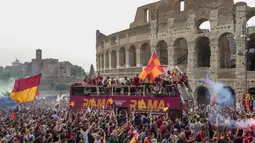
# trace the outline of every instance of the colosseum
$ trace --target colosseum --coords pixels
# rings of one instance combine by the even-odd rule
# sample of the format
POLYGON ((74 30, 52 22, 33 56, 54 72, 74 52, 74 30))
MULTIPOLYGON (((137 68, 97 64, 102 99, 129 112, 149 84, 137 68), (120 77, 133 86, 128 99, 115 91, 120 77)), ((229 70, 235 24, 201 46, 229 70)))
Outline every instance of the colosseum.
POLYGON ((244 2, 239 2, 235 4, 232 0, 162 0, 157 2, 138 7, 134 20, 128 29, 108 35, 101 33, 98 29, 96 32, 96 47, 97 71, 106 76, 122 77, 125 76, 133 76, 141 72, 143 68, 147 63, 150 58, 152 52, 156 52, 162 65, 166 68, 177 66, 183 71, 187 73, 194 93, 195 101, 208 102, 202 98, 206 98, 204 94, 212 94, 211 89, 205 84, 200 81, 208 74, 213 81, 221 82, 232 91, 234 97, 238 102, 247 89, 253 95, 255 95, 255 27, 251 27, 247 26, 248 20, 255 16, 255 7, 250 7, 244 2), (201 26, 205 22, 210 23, 210 29, 202 29, 201 26))

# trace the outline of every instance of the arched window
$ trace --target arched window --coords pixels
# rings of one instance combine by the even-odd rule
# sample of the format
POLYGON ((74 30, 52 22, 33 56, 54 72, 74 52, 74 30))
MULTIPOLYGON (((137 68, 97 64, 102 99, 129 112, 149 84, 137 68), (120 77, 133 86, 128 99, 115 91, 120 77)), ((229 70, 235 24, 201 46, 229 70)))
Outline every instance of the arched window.
POLYGON ((166 42, 163 40, 161 41, 159 41, 157 45, 157 50, 156 48, 157 54, 161 64, 164 65, 168 65, 168 51, 167 47, 168 47, 166 42))
POLYGON ((183 38, 178 38, 174 43, 174 58, 178 60, 177 61, 176 64, 179 65, 185 65, 186 68, 188 61, 188 49, 187 40, 183 38))
POLYGON ((117 68, 117 59, 116 52, 114 49, 111 53, 111 68, 117 68))
POLYGON ((150 61, 151 56, 151 52, 150 45, 148 43, 144 43, 141 48, 140 53, 140 58, 141 66, 147 66, 149 59, 150 61))
POLYGON ((195 94, 196 92, 197 101, 198 105, 206 105, 210 104, 210 96, 211 98, 210 93, 208 89, 208 88, 201 86, 197 88, 195 94))
POLYGON ((211 25, 209 20, 207 19, 201 19, 197 21, 197 32, 200 33, 210 32, 211 30, 211 25))
POLYGON ((130 67, 135 67, 136 65, 136 48, 133 46, 131 46, 129 50, 129 63, 130 67))
POLYGON ((210 42, 209 38, 205 37, 199 37, 196 42, 196 46, 197 62, 197 67, 210 67, 210 59, 211 53, 210 46, 210 42))
POLYGON ((120 67, 125 67, 126 61, 125 48, 123 47, 121 47, 119 51, 119 61, 120 67))
POLYGON ((230 33, 225 33, 221 35, 218 41, 219 52, 220 64, 220 68, 235 68, 236 64, 236 45, 234 37, 234 35, 230 33))

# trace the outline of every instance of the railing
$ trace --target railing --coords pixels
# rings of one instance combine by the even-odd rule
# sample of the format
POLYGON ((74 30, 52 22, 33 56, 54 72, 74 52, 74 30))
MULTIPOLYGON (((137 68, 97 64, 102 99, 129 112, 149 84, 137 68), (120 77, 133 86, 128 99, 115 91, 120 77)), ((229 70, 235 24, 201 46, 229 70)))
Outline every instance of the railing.
POLYGON ((147 84, 149 85, 131 86, 126 86, 124 85, 107 87, 105 86, 72 86, 71 89, 71 95, 76 96, 112 96, 117 95, 136 96, 151 96, 149 95, 156 96, 179 96, 180 94, 180 92, 176 86, 177 85, 167 85, 163 87, 157 87, 153 85, 151 85, 147 84), (159 88, 157 89, 152 89, 154 88, 159 88))

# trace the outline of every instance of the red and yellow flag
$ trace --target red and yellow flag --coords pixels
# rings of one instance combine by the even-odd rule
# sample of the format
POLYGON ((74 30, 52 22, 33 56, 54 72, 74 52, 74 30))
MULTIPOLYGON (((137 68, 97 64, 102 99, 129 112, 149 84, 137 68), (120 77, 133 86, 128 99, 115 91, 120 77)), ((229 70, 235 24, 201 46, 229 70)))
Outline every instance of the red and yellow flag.
POLYGON ((155 80, 155 78, 161 74, 163 71, 164 73, 164 70, 155 52, 154 52, 146 67, 144 69, 140 74, 139 77, 141 80, 145 80, 148 76, 149 77, 151 82, 155 80))
POLYGON ((35 96, 39 93, 38 91, 40 80, 42 75, 40 74, 27 78, 23 78, 16 80, 14 86, 13 90, 11 94, 11 98, 19 103, 27 102, 32 101, 34 100, 35 96))
POLYGON ((136 133, 131 140, 130 143, 136 143, 139 135, 139 133, 136 133))

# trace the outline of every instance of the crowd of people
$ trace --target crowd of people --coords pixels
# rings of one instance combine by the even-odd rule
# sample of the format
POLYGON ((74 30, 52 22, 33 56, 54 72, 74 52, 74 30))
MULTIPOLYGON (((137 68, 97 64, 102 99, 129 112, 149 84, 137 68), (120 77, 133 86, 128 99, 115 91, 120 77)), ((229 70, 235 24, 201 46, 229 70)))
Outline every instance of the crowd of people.
POLYGON ((169 72, 160 75, 155 79, 153 83, 152 84, 149 77, 144 81, 140 80, 139 75, 134 76, 136 77, 130 78, 126 77, 117 79, 109 76, 105 78, 98 73, 97 77, 91 78, 86 77, 82 82, 74 83, 73 86, 78 86, 80 85, 90 87, 101 86, 101 93, 114 91, 112 92, 117 92, 119 91, 121 93, 121 89, 123 89, 123 94, 127 93, 129 88, 123 88, 126 87, 131 87, 129 90, 130 91, 132 95, 141 95, 143 94, 148 95, 152 94, 163 95, 169 95, 169 92, 173 91, 172 87, 176 86, 177 84, 184 87, 191 92, 191 89, 188 83, 188 78, 186 74, 187 73, 177 72, 173 72, 167 71, 169 72), (145 88, 140 88, 143 87, 145 88))
MULTIPOLYGON (((0 126, 0 137, 2 143, 76 143, 189 143, 204 142, 227 143, 231 142, 236 143, 247 143, 254 142, 255 129, 252 125, 245 128, 238 128, 238 126, 232 126, 224 124, 216 120, 221 117, 211 117, 211 111, 217 111, 204 106, 196 107, 193 111, 187 110, 183 110, 180 117, 179 113, 175 112, 175 116, 168 110, 165 115, 152 115, 149 113, 144 113, 128 112, 125 110, 120 110, 102 111, 95 109, 82 109, 75 111, 69 109, 69 104, 67 100, 62 100, 60 103, 53 99, 46 98, 23 104, 14 111, 6 109, 0 109, 0 115, 1 119, 0 126)), ((241 118, 250 118, 253 116, 251 115, 242 116, 246 114, 242 114, 240 110, 235 112, 228 112, 230 117, 241 118)))
MULTIPOLYGON (((18 106, 16 110, 11 110, 6 108, 0 109, 0 137, 2 143, 201 143, 205 142, 222 143, 248 143, 255 142, 255 119, 255 115, 245 113, 244 110, 237 110, 234 106, 214 105, 200 105, 190 109, 184 109, 181 111, 172 110, 169 108, 164 115, 154 114, 147 112, 139 112, 126 110, 115 107, 111 110, 85 109, 71 110, 68 99, 57 100, 54 98, 41 98, 28 103, 23 103, 18 106), (247 126, 240 126, 235 123, 241 120, 244 124, 246 120, 253 121, 247 126)), ((173 84, 188 87, 188 78, 185 73, 174 74, 169 72, 156 78, 152 85, 149 81, 140 81, 138 75, 130 80, 126 77, 122 79, 116 79, 108 77, 104 79, 99 73, 96 78, 86 78, 81 82, 73 85, 102 86, 111 89, 111 87, 118 85, 130 85, 134 86, 145 85, 153 86, 147 88, 147 92, 164 92, 164 86, 173 84)))

